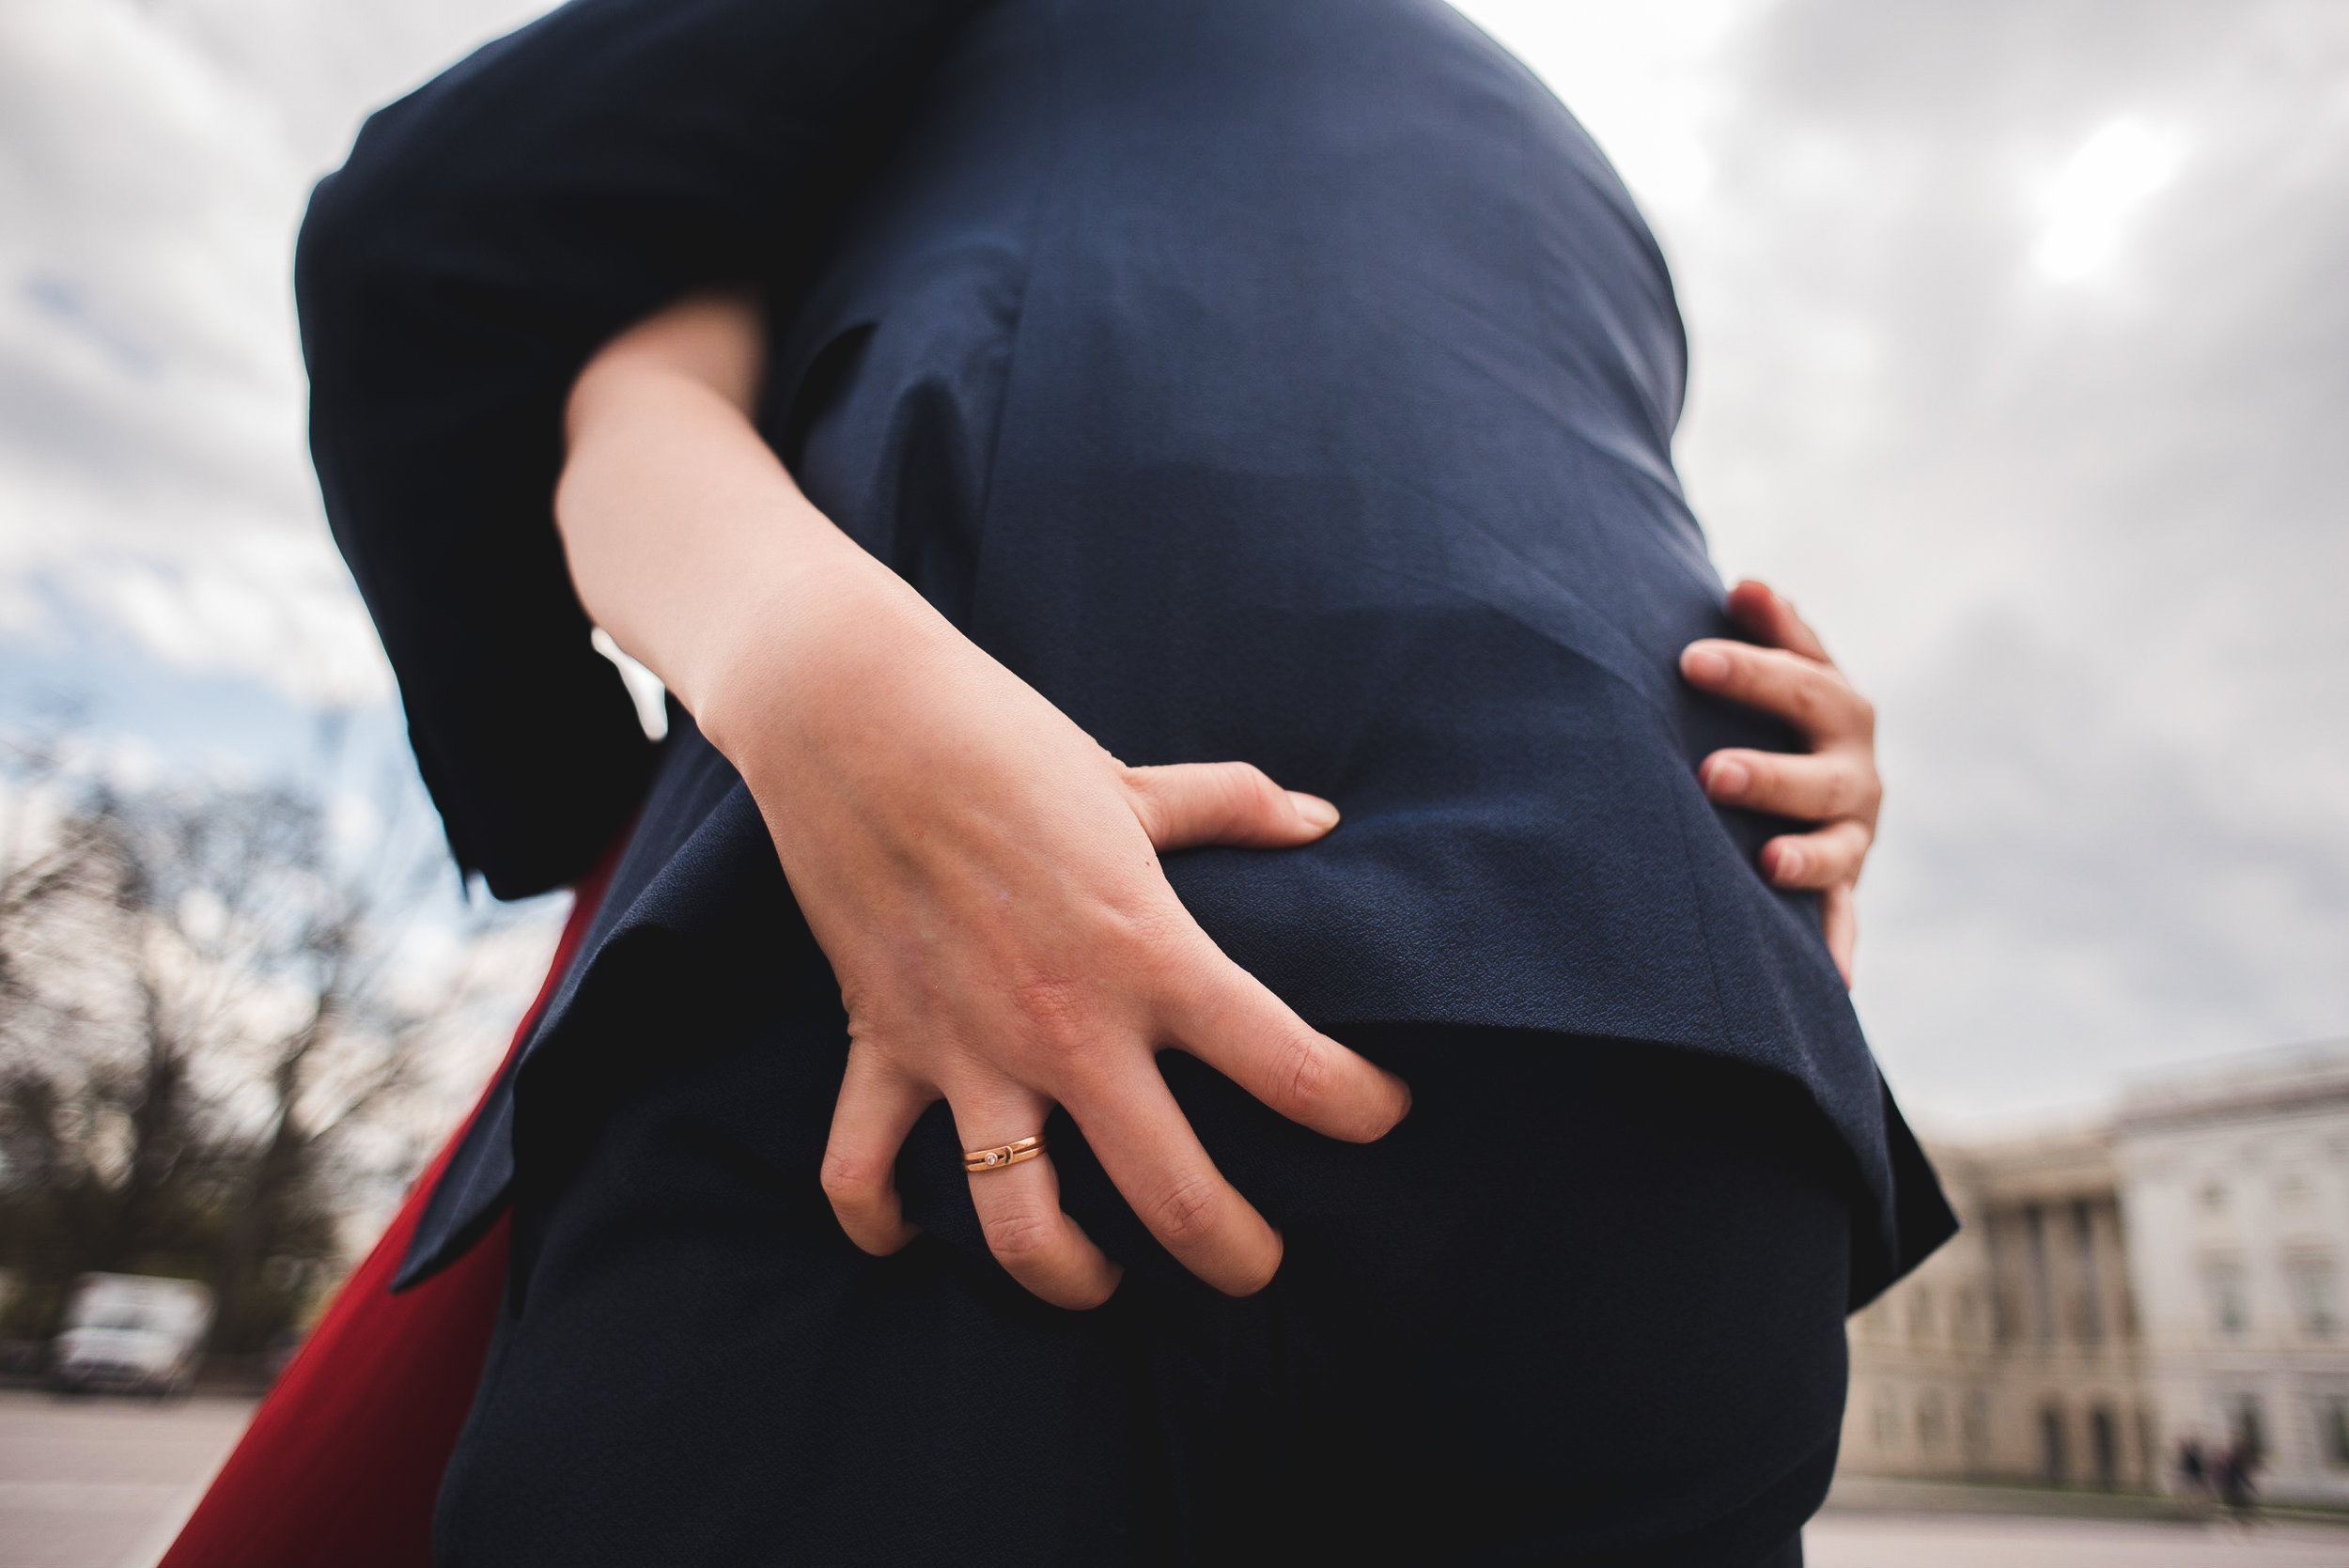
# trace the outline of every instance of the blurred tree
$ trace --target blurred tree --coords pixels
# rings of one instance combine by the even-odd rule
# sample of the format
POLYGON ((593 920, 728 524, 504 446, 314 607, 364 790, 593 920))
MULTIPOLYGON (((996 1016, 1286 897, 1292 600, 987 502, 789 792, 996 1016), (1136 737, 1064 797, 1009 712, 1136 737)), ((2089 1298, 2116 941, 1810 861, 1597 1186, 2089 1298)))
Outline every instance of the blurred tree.
MULTIPOLYGON (((17 752, 7 828, 0 831, 0 1262, 22 1280, 0 1333, 37 1338, 52 1330, 73 1275, 98 1268, 203 1279, 217 1292, 216 1354, 263 1350, 337 1271, 339 1219, 371 1182, 406 1179, 425 1145, 414 1120, 427 1050, 506 991, 474 962, 424 985, 402 959, 404 939, 450 882, 437 845, 393 851, 401 835, 376 831, 370 855, 338 847, 319 796, 289 786, 122 793, 73 783, 51 748, 17 752)), ((479 910, 462 920, 474 939, 500 917, 479 910)))

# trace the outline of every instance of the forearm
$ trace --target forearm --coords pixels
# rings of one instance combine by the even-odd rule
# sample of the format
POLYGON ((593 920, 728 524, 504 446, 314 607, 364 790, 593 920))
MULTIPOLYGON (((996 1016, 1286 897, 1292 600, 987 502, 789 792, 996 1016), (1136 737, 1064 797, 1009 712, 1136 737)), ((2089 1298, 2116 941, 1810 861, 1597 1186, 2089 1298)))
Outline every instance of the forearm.
POLYGON ((568 452, 554 509, 575 586, 590 614, 625 649, 658 674, 722 748, 734 724, 729 694, 754 690, 773 701, 779 676, 809 677, 842 644, 826 633, 847 619, 900 621, 902 634, 926 642, 934 613, 809 503, 748 418, 762 369, 757 308, 744 296, 702 296, 672 307, 614 340, 583 371, 567 411, 568 452))

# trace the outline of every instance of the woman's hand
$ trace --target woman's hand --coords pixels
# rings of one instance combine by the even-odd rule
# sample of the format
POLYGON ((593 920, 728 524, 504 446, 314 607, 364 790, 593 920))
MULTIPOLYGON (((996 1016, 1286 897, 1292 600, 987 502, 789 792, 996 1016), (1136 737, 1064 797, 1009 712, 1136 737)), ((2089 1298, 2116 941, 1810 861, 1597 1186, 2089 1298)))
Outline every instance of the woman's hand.
MULTIPOLYGON (((1212 944, 1172 893, 1156 852, 1206 842, 1280 848, 1318 839, 1338 818, 1327 801, 1284 793, 1246 764, 1128 769, 877 564, 837 581, 706 702, 708 734, 739 766, 762 807, 792 886, 841 982, 853 1038, 822 1177, 844 1229, 868 1251, 890 1252, 909 1239, 891 1175, 898 1148, 926 1106, 944 1095, 965 1148, 998 1146, 1037 1132, 1053 1104, 1066 1107, 1134 1210, 1175 1256, 1219 1289, 1244 1295, 1267 1283, 1281 1258, 1281 1240, 1215 1170, 1155 1068, 1155 1050, 1178 1044, 1298 1121, 1332 1136, 1368 1141, 1392 1126, 1408 1102, 1400 1083, 1313 1030, 1212 944)), ((1033 1292, 1064 1306, 1096 1305, 1115 1287, 1116 1269, 1060 1209, 1050 1156, 972 1177, 973 1200, 993 1253, 1033 1292)))
MULTIPOLYGON (((1328 802, 1282 791, 1245 763, 1127 768, 814 509, 747 421, 761 337, 754 304, 734 298, 688 301, 615 340, 581 375, 556 514, 583 604, 616 641, 663 677, 759 802, 792 890, 841 982, 852 1040, 821 1179, 845 1230, 865 1250, 886 1254, 911 1238, 892 1179, 897 1149, 926 1105, 944 1096, 966 1148, 996 1146, 1039 1132, 1051 1106, 1065 1106, 1133 1209, 1174 1256, 1219 1289, 1244 1295, 1269 1281, 1282 1240, 1215 1169, 1155 1067, 1159 1048, 1187 1049, 1304 1126, 1353 1141, 1381 1137, 1408 1108, 1402 1082, 1317 1032, 1216 948, 1181 905, 1159 866, 1158 851, 1211 843, 1281 848, 1314 841, 1337 822, 1328 802)), ((1094 1306, 1114 1290, 1119 1271, 1061 1210, 1050 1155, 971 1177, 974 1203, 994 1255, 1033 1293, 1066 1307, 1094 1306)))
POLYGON ((1811 831, 1774 837, 1760 851, 1760 868, 1775 887, 1819 890, 1823 935, 1847 986, 1853 980, 1856 936, 1855 888, 1875 834, 1882 790, 1874 755, 1875 709, 1849 682, 1791 605, 1758 581, 1739 582, 1728 598, 1731 617, 1764 646, 1722 638, 1693 642, 1681 654, 1681 672, 1695 687, 1776 714, 1793 724, 1812 745, 1808 756, 1731 748, 1713 753, 1700 765, 1700 779, 1709 798, 1718 802, 1821 824, 1811 831))

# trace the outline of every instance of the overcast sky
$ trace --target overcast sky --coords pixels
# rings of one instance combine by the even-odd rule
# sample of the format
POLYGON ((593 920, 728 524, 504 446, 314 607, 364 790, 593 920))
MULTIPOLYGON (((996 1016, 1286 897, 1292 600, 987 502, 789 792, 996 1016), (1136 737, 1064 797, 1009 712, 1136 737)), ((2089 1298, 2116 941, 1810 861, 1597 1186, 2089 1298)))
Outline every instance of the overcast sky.
MULTIPOLYGON (((1655 223, 1678 276, 1695 362, 1679 459, 1725 572, 1765 576, 1798 599, 1880 706, 1890 801, 1864 896, 1859 1001, 1890 1076, 1921 1121, 1953 1130, 2092 1104, 2128 1079, 2182 1060, 2349 1033, 2349 8, 2330 0, 1478 0, 1464 8, 1540 70, 1610 150, 1655 223)), ((317 704, 356 705, 362 732, 393 745, 389 679, 320 521, 302 444, 302 384, 286 276, 307 183, 336 162, 364 112, 537 7, 477 0, 11 0, 0 7, 0 724, 78 697, 130 765, 270 771, 299 753, 317 704)))

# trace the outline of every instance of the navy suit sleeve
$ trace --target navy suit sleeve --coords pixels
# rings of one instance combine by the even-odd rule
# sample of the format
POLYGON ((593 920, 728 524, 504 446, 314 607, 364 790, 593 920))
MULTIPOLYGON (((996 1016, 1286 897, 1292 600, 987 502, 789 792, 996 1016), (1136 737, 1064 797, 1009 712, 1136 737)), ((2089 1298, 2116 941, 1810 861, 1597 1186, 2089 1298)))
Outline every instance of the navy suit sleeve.
POLYGON ((578 367, 610 334, 697 285, 789 274, 896 120, 904 93, 975 0, 578 0, 481 51, 366 121, 346 165, 316 189, 297 248, 296 293, 312 390, 311 440, 329 521, 376 623, 398 679, 412 744, 459 862, 504 898, 541 892, 579 877, 633 811, 649 775, 650 753, 614 671, 592 651, 552 520, 562 406, 578 367))

